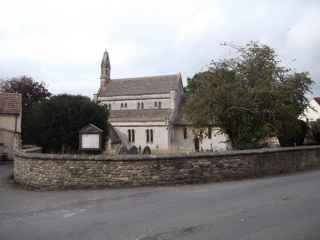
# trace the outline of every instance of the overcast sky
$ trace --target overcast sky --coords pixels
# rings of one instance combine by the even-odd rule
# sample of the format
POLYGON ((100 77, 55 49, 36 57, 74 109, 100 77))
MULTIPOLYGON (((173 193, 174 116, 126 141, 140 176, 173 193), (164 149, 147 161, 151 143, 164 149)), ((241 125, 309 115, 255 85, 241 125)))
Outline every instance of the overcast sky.
POLYGON ((253 0, 249 1, 179 0, 134 0, 97 0, 83 1, 77 0, 27 1, 9 0, 2 3, 0 9, 0 78, 28 75, 37 80, 46 82, 50 91, 54 93, 78 93, 90 96, 97 91, 99 84, 100 63, 104 49, 109 50, 111 65, 111 78, 117 78, 182 72, 184 80, 202 69, 212 60, 232 56, 233 51, 220 45, 225 42, 241 45, 253 40, 259 41, 274 48, 281 57, 283 63, 297 71, 309 71, 316 83, 313 94, 320 94, 320 23, 320 0, 253 0))

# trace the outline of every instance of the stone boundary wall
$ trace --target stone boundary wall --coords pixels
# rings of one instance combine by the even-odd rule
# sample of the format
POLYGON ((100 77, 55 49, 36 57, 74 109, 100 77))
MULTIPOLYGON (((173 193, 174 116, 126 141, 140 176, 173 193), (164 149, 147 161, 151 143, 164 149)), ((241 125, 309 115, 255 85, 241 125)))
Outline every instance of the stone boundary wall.
POLYGON ((320 146, 305 146, 301 147, 297 147, 251 150, 226 152, 222 153, 198 153, 161 156, 131 155, 121 155, 114 157, 102 155, 65 155, 17 152, 15 155, 14 166, 14 175, 16 182, 28 187, 35 189, 43 189, 47 190, 73 188, 123 187, 161 185, 189 184, 196 183, 215 182, 259 177, 271 175, 295 172, 320 167, 320 146))

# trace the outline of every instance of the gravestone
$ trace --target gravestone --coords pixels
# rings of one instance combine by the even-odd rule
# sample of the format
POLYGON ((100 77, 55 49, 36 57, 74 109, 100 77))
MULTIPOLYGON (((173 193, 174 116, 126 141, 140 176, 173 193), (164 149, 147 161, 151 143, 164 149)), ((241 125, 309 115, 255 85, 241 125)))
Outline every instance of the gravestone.
POLYGON ((129 149, 127 154, 138 154, 138 148, 134 145, 129 149))
POLYGON ((151 154, 151 150, 149 146, 146 146, 143 150, 143 154, 146 155, 150 155, 151 154))

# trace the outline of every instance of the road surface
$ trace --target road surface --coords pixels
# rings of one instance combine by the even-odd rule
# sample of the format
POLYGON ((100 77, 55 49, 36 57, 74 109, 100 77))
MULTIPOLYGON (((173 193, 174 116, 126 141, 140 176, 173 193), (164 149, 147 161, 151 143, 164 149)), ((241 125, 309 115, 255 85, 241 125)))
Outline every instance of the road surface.
POLYGON ((7 240, 33 240, 37 239, 50 240, 66 239, 87 240, 102 239, 123 240, 127 239, 140 240, 203 239, 218 240, 230 239, 245 240, 249 239, 274 240, 320 240, 320 171, 307 172, 286 176, 241 181, 188 186, 166 187, 153 187, 126 189, 82 190, 43 192, 27 191, 17 187, 8 181, 7 176, 13 167, 0 165, 0 240, 7 240))

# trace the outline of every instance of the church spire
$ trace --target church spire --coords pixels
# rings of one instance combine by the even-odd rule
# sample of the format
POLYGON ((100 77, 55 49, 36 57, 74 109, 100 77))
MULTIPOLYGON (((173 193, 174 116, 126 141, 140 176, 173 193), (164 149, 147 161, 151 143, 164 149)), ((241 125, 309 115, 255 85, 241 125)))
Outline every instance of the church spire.
POLYGON ((101 74, 100 78, 101 82, 101 86, 110 79, 110 74, 111 68, 110 64, 109 55, 106 49, 105 52, 104 52, 101 64, 101 74))

